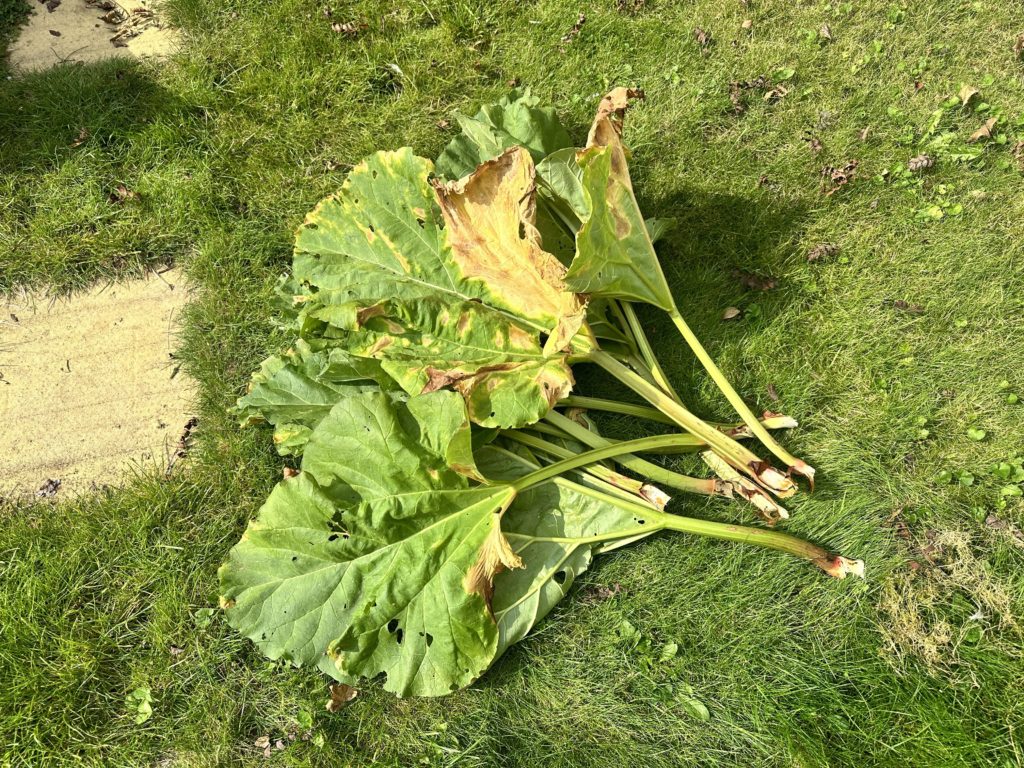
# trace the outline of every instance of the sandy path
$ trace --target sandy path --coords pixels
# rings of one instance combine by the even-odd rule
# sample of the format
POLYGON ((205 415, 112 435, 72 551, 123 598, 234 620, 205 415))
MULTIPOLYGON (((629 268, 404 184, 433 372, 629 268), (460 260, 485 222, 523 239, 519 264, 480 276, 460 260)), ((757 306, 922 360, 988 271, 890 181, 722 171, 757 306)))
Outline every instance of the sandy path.
POLYGON ((191 385, 172 355, 176 345, 176 321, 187 297, 182 276, 173 271, 158 276, 151 272, 146 279, 102 286, 68 300, 28 297, 5 306, 0 320, 0 431, 5 449, 0 454, 0 493, 13 496, 36 492, 48 479, 61 480, 60 496, 73 495, 106 484, 117 484, 130 466, 163 466, 173 451, 190 416, 191 385))
POLYGON ((46 4, 31 0, 33 11, 28 23, 21 31, 9 50, 9 59, 14 71, 29 71, 43 69, 64 62, 90 62, 119 55, 137 58, 164 56, 180 47, 180 39, 176 30, 162 26, 159 14, 152 11, 153 3, 146 0, 98 0, 93 5, 81 0, 51 0, 46 4))

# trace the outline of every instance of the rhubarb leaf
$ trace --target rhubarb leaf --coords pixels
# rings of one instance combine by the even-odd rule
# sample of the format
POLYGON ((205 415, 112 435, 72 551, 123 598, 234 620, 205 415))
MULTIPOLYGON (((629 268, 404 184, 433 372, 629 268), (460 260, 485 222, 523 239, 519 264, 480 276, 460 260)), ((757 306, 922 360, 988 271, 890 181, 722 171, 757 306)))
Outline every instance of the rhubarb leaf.
POLYGON ((635 92, 618 87, 603 98, 590 131, 586 148, 576 155, 582 173, 582 184, 587 202, 586 216, 576 238, 577 252, 566 277, 566 283, 576 292, 649 303, 670 312, 676 308, 652 244, 652 239, 635 199, 627 163, 626 149, 621 141, 622 121, 629 100, 635 92))
MULTIPOLYGON (((499 632, 499 655, 528 634, 568 592, 576 578, 589 567, 594 554, 611 542, 650 534, 658 530, 652 510, 650 521, 610 502, 608 496, 561 477, 527 489, 520 493, 503 517, 502 528, 513 550, 523 563, 523 568, 503 571, 495 577, 492 605, 499 632)), ((536 464, 506 450, 488 446, 477 454, 482 472, 495 479, 512 480, 538 468, 536 464)))
MULTIPOLYGON (((470 683, 486 670, 498 651, 498 632, 489 608, 495 573, 521 565, 500 530, 501 514, 516 495, 513 487, 502 484, 474 486, 447 467, 431 425, 381 393, 345 398, 319 425, 305 451, 302 474, 280 482, 220 571, 222 600, 229 623, 252 640, 271 658, 283 658, 297 665, 318 665, 344 681, 386 674, 385 688, 400 695, 442 695, 470 683)), ((438 409, 452 407, 431 394, 438 409)))
POLYGON ((266 422, 275 426, 274 443, 281 455, 299 455, 313 429, 340 399, 349 395, 395 387, 377 361, 353 356, 338 348, 316 352, 301 338, 285 354, 268 358, 252 376, 246 395, 239 399, 234 411, 239 416, 243 426, 266 422))
POLYGON ((481 164, 496 157, 509 147, 522 146, 538 161, 558 149, 571 146, 572 142, 559 121, 553 108, 537 106, 541 102, 527 89, 514 91, 495 104, 483 105, 473 117, 457 115, 462 132, 451 141, 437 160, 437 174, 448 179, 458 179, 470 173, 481 164))
POLYGON ((296 242, 295 277, 314 291, 303 299, 305 321, 324 322, 337 329, 339 342, 356 355, 380 359, 383 367, 410 395, 450 386, 465 396, 473 422, 507 429, 535 421, 572 388, 572 377, 563 351, 584 321, 583 301, 563 286, 564 267, 540 246, 533 211, 534 166, 527 151, 514 147, 460 182, 430 185, 431 163, 405 150, 377 153, 352 171, 340 192, 319 205, 299 231, 296 242))

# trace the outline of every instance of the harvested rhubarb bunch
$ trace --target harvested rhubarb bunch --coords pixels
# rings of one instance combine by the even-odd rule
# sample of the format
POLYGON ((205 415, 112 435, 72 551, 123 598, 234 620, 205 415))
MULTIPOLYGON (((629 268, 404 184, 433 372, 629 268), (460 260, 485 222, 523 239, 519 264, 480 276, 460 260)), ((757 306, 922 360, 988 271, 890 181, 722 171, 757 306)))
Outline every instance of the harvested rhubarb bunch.
POLYGON ((633 192, 622 134, 625 111, 636 93, 620 87, 603 98, 584 147, 577 149, 551 110, 523 90, 460 120, 462 130, 434 164, 406 148, 375 153, 353 169, 339 192, 317 205, 297 231, 292 273, 281 280, 277 320, 292 343, 262 364, 236 408, 243 424, 270 423, 278 452, 301 461, 301 472, 288 470, 219 571, 227 620, 271 658, 318 667, 343 684, 383 675, 385 688, 399 695, 437 696, 468 686, 552 609, 597 554, 667 530, 766 547, 805 559, 833 577, 863 573, 863 564, 771 528, 789 515, 779 501, 797 493, 794 474, 813 481, 814 469, 782 448, 769 431, 797 426, 789 416, 752 414, 686 324, 664 278, 653 244, 671 222, 643 218, 633 192), (740 419, 729 424, 704 421, 687 408, 669 382, 634 311, 638 301, 665 311, 740 419), (736 499, 768 527, 735 525, 672 514, 666 489, 736 499), (621 402, 575 394, 574 366, 596 364, 645 402, 621 402), (624 442, 601 434, 594 413, 610 412, 660 425, 663 433, 624 442), (699 453, 712 476, 688 477, 642 455, 687 453, 699 453), (778 469, 747 443, 756 439, 785 466, 778 469))

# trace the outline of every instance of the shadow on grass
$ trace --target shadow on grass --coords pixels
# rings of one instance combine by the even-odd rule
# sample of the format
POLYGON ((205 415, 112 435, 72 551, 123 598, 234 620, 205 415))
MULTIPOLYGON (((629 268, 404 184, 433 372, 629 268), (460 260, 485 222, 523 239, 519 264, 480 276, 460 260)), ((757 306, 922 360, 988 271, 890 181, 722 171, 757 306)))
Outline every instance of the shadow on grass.
MULTIPOLYGON (((734 327, 722 322, 722 311, 729 306, 742 306, 754 300, 765 307, 764 317, 771 318, 800 296, 783 282, 775 290, 754 293, 742 285, 738 272, 769 276, 780 275, 793 254, 787 244, 794 240, 807 216, 804 206, 772 198, 766 191, 754 191, 748 196, 706 192, 682 187, 666 196, 640 205, 646 216, 675 219, 675 226, 656 247, 665 274, 681 312, 711 354, 723 336, 734 336, 734 327)), ((708 376, 692 355, 666 314, 646 305, 637 309, 654 349, 682 397, 709 418, 715 412, 704 409, 699 392, 708 376)), ((590 394, 613 386, 601 372, 581 366, 577 390, 590 394)), ((609 396, 633 399, 623 387, 609 396)), ((721 402, 712 407, 721 410, 721 402)))
POLYGON ((60 165, 76 152, 96 148, 108 151, 128 142, 133 136, 158 117, 181 112, 184 107, 177 97, 154 81, 146 67, 131 59, 114 58, 90 64, 67 64, 42 71, 23 74, 0 82, 0 171, 9 173, 49 169, 60 165))

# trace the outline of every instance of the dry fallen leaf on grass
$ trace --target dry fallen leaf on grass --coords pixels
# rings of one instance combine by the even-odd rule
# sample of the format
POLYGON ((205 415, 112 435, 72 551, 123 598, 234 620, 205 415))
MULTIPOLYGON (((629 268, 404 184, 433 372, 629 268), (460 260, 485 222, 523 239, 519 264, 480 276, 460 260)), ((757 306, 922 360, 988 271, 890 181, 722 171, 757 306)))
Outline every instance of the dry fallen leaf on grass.
POLYGON ((561 38, 561 42, 563 47, 573 42, 573 41, 580 33, 586 21, 586 15, 581 12, 578 16, 576 21, 567 33, 564 34, 561 38))
POLYGON ((817 153, 823 150, 823 145, 820 139, 806 130, 803 139, 808 145, 812 152, 817 153))
POLYGON ((969 142, 973 143, 985 139, 991 138, 993 130, 997 122, 998 118, 993 117, 985 121, 985 123, 978 129, 972 133, 968 140, 969 142))
POLYGON ((344 708, 354 700, 358 696, 359 692, 355 687, 342 683, 337 683, 329 685, 330 698, 326 704, 327 711, 333 713, 337 712, 344 708))
POLYGON ((742 314, 740 309, 736 307, 727 307, 724 311, 722 315, 722 319, 726 321, 736 319, 742 314))
POLYGON ((777 287, 777 280, 770 276, 766 276, 744 271, 739 269, 732 270, 732 276, 737 279, 743 287, 749 290, 769 291, 777 287))
POLYGON ((331 26, 332 31, 338 34, 342 34, 350 38, 357 37, 361 32, 367 28, 367 24, 360 22, 351 21, 342 23, 335 22, 331 26))
POLYGON ((823 168, 821 175, 824 181, 823 192, 826 196, 830 196, 844 186, 850 183, 854 178, 856 170, 859 164, 858 160, 851 160, 844 166, 840 168, 829 166, 823 168))
POLYGON ((934 158, 926 154, 921 154, 912 158, 908 162, 908 170, 915 172, 925 170, 934 166, 935 162, 934 158))
POLYGON ((108 196, 108 201, 112 204, 123 204, 126 202, 139 197, 138 193, 127 188, 123 183, 119 183, 115 188, 108 196))
POLYGON ((807 261, 812 263, 834 255, 840 251, 839 246, 829 243, 821 243, 814 247, 807 255, 807 261))
POLYGON ((832 32, 828 24, 824 23, 819 30, 819 36, 823 39, 830 42, 833 40, 832 32))
POLYGON ((56 495, 62 484, 61 479, 47 479, 39 489, 36 494, 39 498, 50 498, 56 495))
POLYGON ((965 84, 961 88, 958 95, 961 101, 962 106, 968 106, 973 98, 974 98, 980 93, 979 89, 973 87, 965 84))

